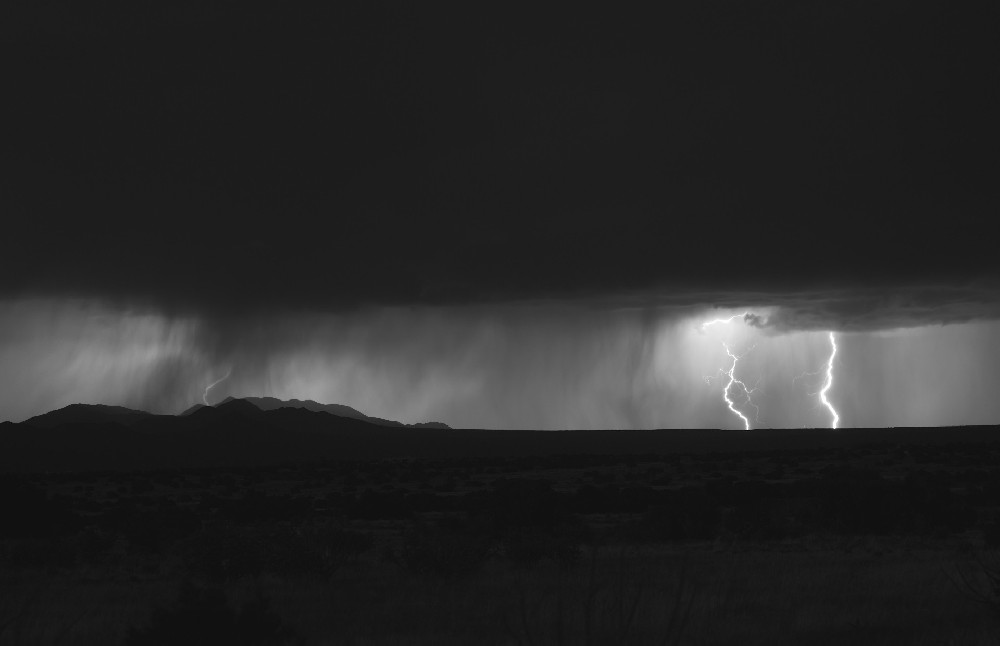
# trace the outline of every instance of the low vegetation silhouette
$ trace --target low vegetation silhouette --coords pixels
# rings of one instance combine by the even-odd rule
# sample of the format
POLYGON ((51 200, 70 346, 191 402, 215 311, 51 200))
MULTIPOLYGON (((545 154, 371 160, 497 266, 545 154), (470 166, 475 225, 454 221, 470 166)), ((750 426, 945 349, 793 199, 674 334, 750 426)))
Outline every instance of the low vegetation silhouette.
POLYGON ((235 610, 221 588, 201 587, 186 579, 181 585, 175 602, 169 606, 156 608, 146 626, 131 629, 126 640, 127 646, 175 646, 181 644, 217 645, 226 644, 253 646, 292 646, 303 643, 301 639, 270 607, 269 601, 259 594, 235 610))
MULTIPOLYGON (((873 442, 782 449, 755 445, 735 451, 694 449, 682 439, 674 451, 625 453, 586 453, 342 457, 214 466, 9 473, 0 477, 0 643, 133 644, 201 643, 282 644, 675 644, 720 643, 987 644, 1000 639, 1000 466, 1000 441, 980 442, 976 433, 962 441, 873 442)), ((425 435, 454 431, 381 427, 382 432, 425 435)))

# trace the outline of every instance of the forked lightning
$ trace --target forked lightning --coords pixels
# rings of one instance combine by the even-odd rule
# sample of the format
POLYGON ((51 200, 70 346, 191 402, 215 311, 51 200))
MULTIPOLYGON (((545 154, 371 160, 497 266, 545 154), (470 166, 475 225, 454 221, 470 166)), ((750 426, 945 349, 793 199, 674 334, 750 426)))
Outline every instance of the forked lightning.
POLYGON ((729 409, 743 421, 746 430, 750 430, 750 422, 748 418, 735 407, 735 403, 730 397, 729 392, 734 383, 739 385, 742 389, 747 403, 756 410, 755 421, 757 421, 759 414, 759 409, 756 404, 752 401, 751 394, 756 390, 756 386, 752 389, 747 387, 746 383, 736 378, 734 374, 738 360, 744 355, 737 355, 733 354, 727 344, 723 343, 725 349, 727 354, 733 361, 727 373, 729 380, 723 392, 724 399, 729 409))
MULTIPOLYGON (((753 401, 751 396, 757 387, 749 388, 746 383, 735 377, 735 371, 738 361, 743 355, 737 355, 732 352, 727 344, 722 342, 727 354, 732 360, 732 364, 727 371, 720 368, 719 372, 730 378, 723 391, 723 399, 730 411, 740 418, 746 430, 750 430, 751 426, 749 418, 737 409, 734 401, 730 396, 730 390, 735 383, 741 388, 746 401, 755 411, 755 421, 759 420, 759 408, 753 401)), ((703 331, 708 326, 724 323, 729 323, 738 318, 745 318, 749 312, 742 312, 726 318, 720 318, 702 323, 699 329, 703 331)), ((710 383, 713 377, 706 377, 706 383, 710 383)), ((753 349, 752 347, 747 352, 753 349)))
POLYGON ((215 386, 223 381, 229 377, 231 373, 231 367, 224 376, 217 380, 209 384, 205 389, 203 395, 203 401, 206 406, 210 405, 208 399, 208 395, 211 389, 215 386))
POLYGON ((716 324, 733 322, 732 321, 737 318, 745 318, 749 312, 743 312, 741 313, 735 314, 727 318, 720 318, 705 322, 701 324, 699 329, 703 331, 705 328, 716 324))

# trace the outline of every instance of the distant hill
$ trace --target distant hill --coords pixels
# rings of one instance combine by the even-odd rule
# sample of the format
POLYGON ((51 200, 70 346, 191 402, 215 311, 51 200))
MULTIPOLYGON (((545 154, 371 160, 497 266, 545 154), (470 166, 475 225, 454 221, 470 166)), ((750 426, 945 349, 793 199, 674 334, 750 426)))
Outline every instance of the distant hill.
POLYGON ((977 444, 1000 442, 1000 426, 929 428, 853 429, 766 429, 744 432, 711 430, 561 431, 485 430, 389 425, 309 408, 325 406, 314 401, 262 410, 254 400, 230 399, 215 406, 196 407, 185 415, 155 415, 122 407, 76 404, 18 423, 0 423, 0 473, 14 473, 228 467, 246 467, 319 461, 424 458, 442 459, 521 456, 644 454, 668 455, 757 451, 839 450, 869 444, 928 445, 959 442, 977 444))
MULTIPOLYGON (((397 421, 368 416, 349 406, 338 404, 323 404, 310 400, 300 400, 296 399, 284 400, 271 397, 247 397, 242 399, 253 404, 262 410, 268 411, 280 408, 303 408, 310 411, 323 412, 342 417, 361 420, 377 425, 391 427, 434 428, 444 429, 451 428, 446 424, 439 422, 428 422, 413 424, 404 424, 397 421)), ((223 400, 222 404, 234 399, 232 396, 223 400)))
MULTIPOLYGON (((297 399, 283 400, 272 397, 248 397, 243 399, 251 403, 260 409, 267 411, 282 408, 302 408, 317 412, 324 412, 342 417, 368 421, 376 419, 368 417, 359 411, 349 406, 341 404, 323 404, 310 400, 301 400, 297 399)), ((388 423, 383 425, 403 426, 398 422, 391 422, 384 420, 388 423)), ((233 397, 228 397, 219 403, 224 404, 234 399, 233 397)))
POLYGON ((29 419, 22 423, 39 428, 52 428, 68 424, 101 423, 113 422, 126 425, 153 415, 147 412, 123 407, 92 404, 72 404, 65 407, 29 419))
POLYGON ((240 399, 231 397, 213 406, 195 405, 178 415, 161 415, 115 406, 76 404, 38 416, 18 424, 4 423, 0 430, 0 472, 104 470, 225 466, 246 466, 343 457, 376 456, 384 447, 394 446, 408 454, 427 440, 415 436, 428 431, 451 432, 445 424, 408 425, 366 416, 351 407, 296 400, 286 402, 273 398, 240 399))
MULTIPOLYGON (((402 428, 426 428, 449 429, 449 425, 439 422, 429 422, 413 424, 406 424, 396 421, 368 416, 349 406, 338 404, 324 404, 309 400, 283 400, 271 397, 254 397, 242 398, 229 397, 211 407, 198 403, 180 413, 177 417, 189 417, 206 409, 219 409, 223 407, 231 411, 240 409, 249 414, 259 411, 271 411, 283 408, 298 408, 366 422, 378 426, 402 428)), ((52 428, 69 424, 117 423, 128 426, 151 417, 170 417, 168 416, 156 416, 148 412, 124 407, 95 404, 73 404, 29 419, 22 423, 39 428, 52 428)))
POLYGON ((179 414, 181 416, 187 416, 195 412, 200 409, 205 407, 205 405, 197 403, 195 404, 179 414))

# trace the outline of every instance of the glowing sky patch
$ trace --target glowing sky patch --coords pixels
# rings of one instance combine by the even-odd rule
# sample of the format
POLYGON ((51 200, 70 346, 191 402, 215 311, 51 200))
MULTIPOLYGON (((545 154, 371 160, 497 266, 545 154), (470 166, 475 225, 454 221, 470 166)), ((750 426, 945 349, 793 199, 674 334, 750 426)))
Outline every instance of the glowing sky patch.
POLYGON ((831 327, 786 331, 755 318, 764 310, 773 322, 776 311, 754 304, 751 315, 733 310, 596 310, 570 306, 386 308, 339 314, 293 314, 222 323, 155 312, 68 301, 0 301, 0 420, 18 421, 73 403, 102 403, 176 414, 197 402, 216 402, 225 395, 310 399, 353 406, 366 414, 406 422, 441 421, 458 428, 560 429, 838 427, 848 420, 853 427, 998 423, 1000 418, 1000 323, 992 321, 913 327, 829 332, 831 327), (797 376, 814 375, 805 391, 797 376))

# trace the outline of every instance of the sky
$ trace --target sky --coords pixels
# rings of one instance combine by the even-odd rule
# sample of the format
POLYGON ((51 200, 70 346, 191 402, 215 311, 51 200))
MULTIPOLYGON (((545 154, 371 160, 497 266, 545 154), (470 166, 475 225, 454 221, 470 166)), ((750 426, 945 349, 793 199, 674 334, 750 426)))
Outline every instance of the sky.
POLYGON ((829 409, 817 403, 817 372, 829 358, 831 330, 839 342, 830 396, 846 426, 999 423, 996 370, 1000 273, 989 225, 1000 207, 996 153, 1000 89, 991 51, 996 5, 897 2, 720 2, 675 3, 653 15, 607 9, 518 13, 510 7, 412 7, 408 3, 346 2, 289 9, 261 3, 96 3, 10 3, 0 10, 0 51, 6 87, 0 117, 9 125, 0 157, 4 249, 0 257, 0 419, 18 420, 77 400, 176 413, 203 398, 206 385, 229 373, 209 395, 274 395, 348 404, 374 416, 492 428, 740 427, 742 421, 721 401, 732 351, 741 357, 734 375, 756 388, 753 427, 829 425, 829 409), (701 330, 705 320, 747 312, 753 316, 701 330))

